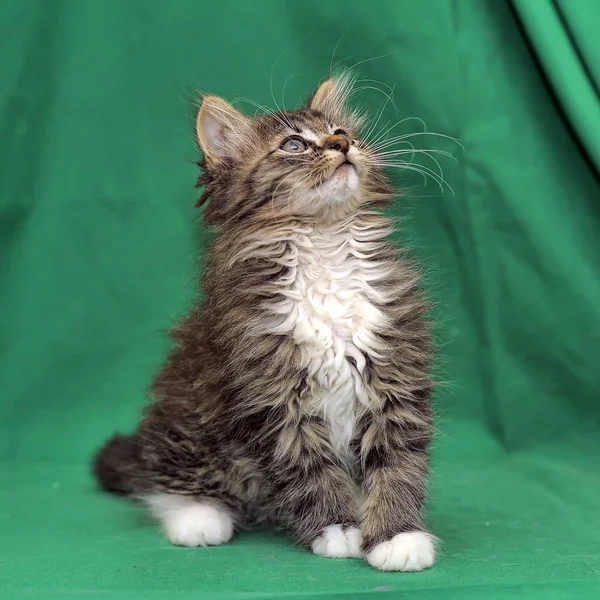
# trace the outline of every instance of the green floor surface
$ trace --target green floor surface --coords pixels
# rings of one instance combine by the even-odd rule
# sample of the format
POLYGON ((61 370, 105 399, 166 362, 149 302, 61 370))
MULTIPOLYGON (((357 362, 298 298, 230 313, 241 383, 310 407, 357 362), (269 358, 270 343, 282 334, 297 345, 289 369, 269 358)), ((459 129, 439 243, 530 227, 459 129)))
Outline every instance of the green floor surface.
MULTIPOLYGON (((429 522, 443 542, 439 563, 431 570, 420 573, 378 573, 359 560, 335 560, 314 556, 290 543, 283 535, 271 532, 242 533, 227 547, 190 549, 173 547, 160 536, 156 527, 133 507, 96 492, 87 474, 81 468, 39 463, 23 464, 2 476, 2 510, 0 520, 2 540, 11 539, 10 552, 2 558, 0 592, 43 598, 72 594, 117 598, 306 598, 326 593, 335 598, 387 597, 392 598, 543 598, 598 597, 600 593, 600 550, 598 542, 598 498, 600 494, 599 451, 580 442, 577 450, 551 446, 543 452, 521 452, 509 455, 490 448, 486 456, 458 462, 436 461, 429 522)), ((471 431, 462 429, 462 435, 475 438, 471 431)), ((440 447, 450 446, 455 442, 446 439, 440 447)))
MULTIPOLYGON (((161 537, 156 527, 135 508, 97 492, 82 467, 25 462, 5 472, 0 481, 2 490, 1 539, 11 539, 10 552, 2 557, 0 592, 42 598, 76 594, 116 598, 309 598, 322 593, 334 598, 388 597, 393 598, 542 598, 599 597, 600 585, 597 500, 600 495, 600 474, 597 468, 600 454, 591 442, 588 447, 579 439, 562 448, 551 446, 543 451, 508 454, 491 448, 481 456, 453 462, 435 461, 429 522, 443 541, 439 562, 433 569, 420 573, 379 573, 359 560, 335 560, 314 556, 294 546, 285 536, 271 532, 241 533, 228 547, 190 549, 174 547, 161 537)), ((456 434, 476 441, 475 433, 461 427, 456 434)), ((452 447, 458 440, 443 440, 438 450, 452 447)))

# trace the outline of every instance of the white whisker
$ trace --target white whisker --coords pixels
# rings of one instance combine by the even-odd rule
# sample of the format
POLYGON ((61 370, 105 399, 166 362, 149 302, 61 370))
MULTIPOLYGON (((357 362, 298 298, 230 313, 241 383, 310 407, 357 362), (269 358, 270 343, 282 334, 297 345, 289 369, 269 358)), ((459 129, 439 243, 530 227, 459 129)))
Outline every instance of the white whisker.
POLYGON ((274 62, 272 66, 270 71, 269 82, 269 86, 272 99, 275 106, 278 112, 284 112, 279 106, 276 101, 273 89, 273 76, 275 68, 280 59, 284 56, 286 52, 298 42, 293 42, 287 46, 279 55, 274 62))
POLYGON ((296 74, 292 73, 286 78, 282 87, 281 97, 281 101, 284 113, 287 109, 285 107, 285 91, 288 81, 296 74))
POLYGON ((392 156, 406 154, 410 154, 421 153, 426 155, 430 153, 442 155, 452 159, 452 160, 457 161, 457 159, 454 155, 449 152, 443 150, 435 149, 418 149, 413 148, 409 149, 402 149, 389 151, 385 152, 380 152, 376 155, 382 157, 388 156, 392 156))
POLYGON ((450 140, 456 144, 464 151, 464 147, 458 138, 453 137, 448 135, 434 132, 422 131, 424 132, 416 132, 405 134, 386 140, 385 144, 377 147, 379 149, 400 141, 404 141, 405 139, 414 137, 419 136, 431 136, 438 137, 450 140))
POLYGON ((426 130, 426 126, 423 120, 417 117, 406 117, 393 125, 385 131, 380 134, 376 139, 371 142, 371 144, 376 144, 381 141, 386 143, 391 143, 395 140, 404 136, 397 136, 393 138, 389 138, 385 139, 388 134, 394 129, 398 126, 406 122, 413 120, 418 121, 426 130))
POLYGON ((423 165, 411 163, 413 164, 406 163, 402 164, 396 163, 390 163, 382 161, 376 164, 376 166, 387 168, 398 168, 406 170, 410 170, 421 173, 424 177, 428 176, 434 180, 443 193, 444 184, 452 194, 455 195, 453 189, 443 176, 429 168, 423 165))
POLYGON ((346 33, 347 32, 343 32, 339 39, 334 47, 331 58, 330 63, 329 73, 328 76, 331 77, 333 70, 333 66, 334 62, 335 54, 338 48, 346 33))
POLYGON ((388 57, 393 53, 389 52, 388 53, 378 56, 366 59, 365 59, 354 64, 348 69, 352 70, 356 67, 362 64, 373 61, 388 57))
POLYGON ((394 108, 396 115, 398 111, 395 101, 393 99, 393 93, 394 87, 389 94, 382 90, 374 86, 361 86, 353 89, 349 97, 361 91, 368 90, 373 90, 377 91, 386 97, 387 101, 391 103, 394 108))
MULTIPOLYGON (((389 101, 393 102, 391 95, 387 95, 385 100, 381 108, 378 112, 378 116, 376 118, 374 122, 365 135, 366 140, 371 135, 373 131, 375 131, 378 124, 382 116, 389 101)), ((391 93, 393 95, 393 87, 391 93)))

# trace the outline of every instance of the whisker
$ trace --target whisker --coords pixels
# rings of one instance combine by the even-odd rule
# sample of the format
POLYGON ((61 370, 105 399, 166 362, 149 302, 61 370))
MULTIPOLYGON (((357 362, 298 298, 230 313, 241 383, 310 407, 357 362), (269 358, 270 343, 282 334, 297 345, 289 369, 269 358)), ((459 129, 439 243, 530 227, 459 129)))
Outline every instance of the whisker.
MULTIPOLYGON (((406 117, 393 125, 388 129, 382 133, 376 138, 375 143, 376 143, 384 138, 395 128, 400 125, 408 121, 415 120, 419 122, 423 127, 425 131, 426 126, 424 121, 418 117, 406 117)), ((397 138, 390 138, 386 140, 383 140, 387 142, 397 138)))
POLYGON ((333 66, 334 62, 335 54, 341 42, 346 34, 346 31, 344 31, 338 40, 333 50, 330 62, 330 64, 328 76, 331 77, 333 70, 333 66))
POLYGON ((398 168, 406 170, 410 170, 421 173, 424 177, 428 176, 432 178, 440 188, 443 193, 443 186, 445 185, 452 194, 455 195, 454 190, 442 175, 423 165, 419 165, 406 163, 404 164, 381 162, 376 166, 388 168, 398 168))
POLYGON ((391 86, 381 81, 373 79, 359 79, 358 78, 357 83, 375 83, 379 84, 388 90, 389 93, 392 94, 395 86, 391 86))
POLYGON ((354 88, 349 96, 351 96, 361 91, 368 90, 373 90, 377 91, 386 97, 387 101, 389 101, 394 108, 396 116, 398 111, 395 101, 393 99, 393 89, 389 94, 382 90, 374 86, 361 86, 354 88))
POLYGON ((292 47, 299 42, 295 41, 288 45, 279 55, 274 62, 272 66, 270 71, 269 82, 269 86, 272 99, 275 106, 278 112, 283 112, 277 103, 274 93, 273 88, 273 78, 274 70, 277 65, 279 61, 291 47, 292 47))
POLYGON ((398 141, 402 141, 408 138, 419 136, 430 136, 439 137, 450 140, 455 143, 464 151, 465 149, 463 145, 458 138, 453 137, 445 134, 433 132, 424 131, 422 132, 416 132, 405 134, 386 140, 385 144, 379 147, 380 148, 398 141))
POLYGON ((376 156, 384 157, 388 157, 397 155, 418 153, 427 154, 431 153, 443 155, 456 161, 458 160, 454 155, 449 152, 443 150, 435 149, 417 149, 413 148, 409 150, 407 149, 402 149, 383 152, 378 152, 376 156))
POLYGON ((382 105, 377 111, 371 123, 367 129, 362 135, 363 139, 364 139, 368 142, 370 137, 375 130, 376 124, 380 119, 386 105, 382 105))
POLYGON ((373 61, 388 57, 392 54, 392 52, 388 52, 388 53, 378 56, 366 59, 363 60, 356 63, 349 68, 349 70, 353 70, 356 67, 367 62, 373 61))
POLYGON ((284 115, 284 113, 278 112, 270 108, 263 105, 257 103, 247 98, 242 97, 238 97, 234 102, 242 101, 250 104, 261 110, 264 115, 272 117, 278 121, 283 127, 287 128, 291 128, 291 125, 288 120, 284 115))
POLYGON ((283 109, 283 111, 286 111, 285 106, 285 90, 288 82, 291 78, 295 76, 295 73, 291 73, 286 79, 284 82, 282 89, 281 96, 281 101, 283 109))
MULTIPOLYGON (((378 112, 378 116, 376 118, 374 122, 365 135, 367 139, 375 130, 382 116, 389 101, 393 101, 391 95, 387 95, 385 100, 381 108, 378 112)), ((393 95, 393 88, 392 93, 393 95)))
MULTIPOLYGON (((406 153, 410 152, 411 154, 409 162, 412 162, 414 159, 415 152, 415 147, 411 142, 407 141, 404 141, 400 143, 410 146, 410 150, 405 150, 406 153)), ((385 152, 381 152, 379 150, 375 152, 375 156, 385 156, 387 152, 394 152, 394 150, 391 150, 385 152)))

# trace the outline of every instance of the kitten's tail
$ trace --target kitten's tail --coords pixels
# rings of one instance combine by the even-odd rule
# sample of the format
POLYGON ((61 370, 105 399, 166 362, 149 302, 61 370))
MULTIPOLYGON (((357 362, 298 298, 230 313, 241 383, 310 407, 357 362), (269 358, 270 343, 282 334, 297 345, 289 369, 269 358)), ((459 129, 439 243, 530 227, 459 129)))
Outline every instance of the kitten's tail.
POLYGON ((115 435, 106 442, 96 455, 93 462, 93 474, 100 485, 105 491, 122 496, 128 496, 137 492, 136 481, 139 477, 139 472, 141 465, 139 444, 135 435, 127 436, 115 435))

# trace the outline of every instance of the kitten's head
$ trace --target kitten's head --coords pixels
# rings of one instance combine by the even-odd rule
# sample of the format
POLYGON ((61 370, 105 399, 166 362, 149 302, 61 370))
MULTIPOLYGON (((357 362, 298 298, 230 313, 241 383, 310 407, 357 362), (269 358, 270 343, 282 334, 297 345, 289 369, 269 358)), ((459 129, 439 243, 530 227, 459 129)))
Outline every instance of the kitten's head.
POLYGON ((259 218, 278 218, 286 216, 312 217, 325 219, 342 218, 365 205, 378 203, 392 196, 392 190, 382 170, 377 166, 374 151, 361 137, 362 118, 346 106, 351 91, 352 79, 347 73, 324 81, 304 106, 295 111, 273 112, 251 118, 243 114, 221 98, 210 96, 203 97, 196 121, 197 139, 204 156, 200 164, 204 171, 198 182, 206 187, 199 204, 211 198, 203 216, 208 222, 217 225, 259 218))

